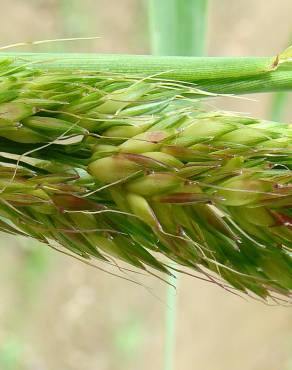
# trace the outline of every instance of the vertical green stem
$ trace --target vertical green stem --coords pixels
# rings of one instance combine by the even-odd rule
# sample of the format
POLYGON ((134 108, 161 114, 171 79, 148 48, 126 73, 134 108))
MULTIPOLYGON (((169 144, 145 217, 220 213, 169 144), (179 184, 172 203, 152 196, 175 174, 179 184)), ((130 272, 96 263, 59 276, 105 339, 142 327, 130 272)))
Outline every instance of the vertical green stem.
MULTIPOLYGON (((166 297, 167 303, 165 325, 166 325, 165 338, 164 366, 164 370, 174 370, 174 358, 176 338, 176 323, 177 315, 176 311, 177 307, 177 299, 176 290, 171 286, 167 287, 166 297)), ((174 274, 174 276, 169 278, 169 283, 176 287, 178 286, 177 274, 174 274)))
MULTIPOLYGON (((88 8, 88 0, 79 1, 81 0, 61 0, 58 2, 59 24, 59 37, 62 38, 68 37, 69 38, 75 38, 92 36, 91 32, 92 32, 90 12, 88 8)), ((76 49, 77 46, 79 50, 82 50, 84 44, 77 41, 73 43, 62 43, 60 51, 70 51, 76 49)))
POLYGON ((269 114, 269 118, 274 121, 281 122, 283 119, 285 107, 289 97, 288 93, 281 91, 280 92, 274 93, 271 104, 271 108, 269 114))
POLYGON ((84 36, 83 32, 84 30, 84 22, 81 2, 78 0, 60 0, 58 4, 60 17, 60 32, 63 34, 59 37, 80 37, 84 36))
MULTIPOLYGON (((205 51, 205 44, 207 24, 207 20, 208 0, 149 0, 149 12, 152 52, 154 55, 183 56, 202 56, 205 51)), ((176 274, 168 280, 171 286, 167 287, 167 296, 165 344, 164 370, 174 370, 174 359, 176 336, 176 316, 177 300, 176 289, 178 282, 176 274)))
POLYGON ((152 53, 156 55, 195 56, 200 56, 204 54, 205 48, 205 36, 206 32, 208 0, 149 0, 151 42, 152 46, 152 53))

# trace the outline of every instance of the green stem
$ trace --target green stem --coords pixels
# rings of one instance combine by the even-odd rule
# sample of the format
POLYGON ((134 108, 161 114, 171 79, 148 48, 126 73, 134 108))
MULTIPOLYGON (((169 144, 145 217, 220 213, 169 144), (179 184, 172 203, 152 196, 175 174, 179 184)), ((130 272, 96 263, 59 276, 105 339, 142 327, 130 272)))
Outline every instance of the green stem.
MULTIPOLYGON (((203 64, 203 58, 186 58, 186 56, 203 56, 205 48, 206 22, 207 16, 208 0, 149 0, 149 11, 152 52, 154 55, 169 56, 175 56, 172 58, 153 58, 149 59, 151 65, 155 61, 157 67, 161 68, 162 64, 166 62, 172 64, 163 67, 164 76, 170 78, 194 82, 210 77, 210 71, 215 72, 218 63, 213 63, 212 67, 207 74, 205 69, 208 64, 203 64), (188 73, 196 71, 197 75, 196 79, 188 73), (167 76, 170 72, 172 75, 167 76)), ((174 370, 174 360, 176 336, 176 312, 177 300, 175 287, 177 287, 178 281, 177 274, 169 279, 170 285, 167 290, 166 328, 164 370, 174 370)), ((226 63, 221 72, 226 68, 226 63)), ((222 78, 222 73, 217 76, 222 78)), ((232 73, 230 69, 228 73, 232 73)))
POLYGON ((177 302, 177 293, 174 287, 177 287, 178 277, 175 272, 175 276, 169 278, 169 282, 172 286, 167 287, 167 292, 166 299, 167 301, 165 327, 166 325, 165 340, 164 365, 164 370, 174 370, 174 358, 176 338, 176 322, 177 316, 176 312, 177 302))
MULTIPOLYGON (((84 0, 83 1, 77 0, 59 0, 57 4, 58 8, 58 16, 59 34, 63 37, 74 38, 74 37, 78 38, 87 36, 92 35, 92 31, 93 29, 90 14, 88 7, 88 1, 84 0)), ((87 43, 85 44, 77 40, 73 43, 62 43, 61 48, 57 51, 69 51, 78 48, 78 50, 82 50, 84 47, 84 45, 89 46, 87 43)))
POLYGON ((150 27, 151 37, 152 53, 156 55, 163 55, 200 56, 204 54, 205 48, 206 23, 208 2, 207 0, 149 0, 150 27))
POLYGON ((45 53, 0 53, 0 58, 6 58, 10 57, 15 59, 15 64, 31 63, 31 68, 40 68, 48 70, 70 70, 93 71, 128 74, 145 75, 157 75, 162 78, 166 78, 186 82, 196 83, 200 87, 212 92, 244 94, 242 93, 267 92, 286 90, 292 90, 292 64, 290 61, 282 64, 278 68, 274 68, 275 57, 248 57, 244 58, 197 57, 175 57, 136 55, 77 54, 73 53, 58 54, 45 53))
POLYGON ((274 95, 271 103, 271 107, 269 115, 269 118, 274 121, 278 121, 279 122, 283 120, 285 106, 288 101, 288 94, 282 91, 279 91, 274 95))

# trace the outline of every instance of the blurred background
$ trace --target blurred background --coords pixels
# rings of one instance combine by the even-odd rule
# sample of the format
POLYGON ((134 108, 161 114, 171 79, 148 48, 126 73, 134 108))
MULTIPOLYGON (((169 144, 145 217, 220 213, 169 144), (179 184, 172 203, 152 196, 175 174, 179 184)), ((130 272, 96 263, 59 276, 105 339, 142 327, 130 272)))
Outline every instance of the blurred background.
MULTIPOLYGON (((150 290, 110 276, 51 250, 31 240, 16 239, 0 234, 0 370, 136 370, 163 369, 166 300, 165 296, 166 286, 148 278, 142 281, 150 290)), ((179 278, 175 356, 175 370, 292 370, 292 309, 283 307, 268 307, 261 303, 236 297, 219 288, 186 276, 179 278)), ((32 51, 62 51, 124 53, 150 53, 146 0, 1 0, 0 23, 1 46, 17 42, 68 37, 101 36, 95 40, 48 44, 28 49, 32 51)), ((211 56, 252 56, 274 55, 286 47, 292 39, 292 0, 222 0, 218 1, 212 0, 209 8, 207 53, 211 56)), ((267 118, 271 117, 272 94, 251 95, 248 100, 230 98, 212 102, 215 106, 267 118)), ((291 94, 284 97, 286 103, 282 116, 284 121, 292 120, 291 94)))

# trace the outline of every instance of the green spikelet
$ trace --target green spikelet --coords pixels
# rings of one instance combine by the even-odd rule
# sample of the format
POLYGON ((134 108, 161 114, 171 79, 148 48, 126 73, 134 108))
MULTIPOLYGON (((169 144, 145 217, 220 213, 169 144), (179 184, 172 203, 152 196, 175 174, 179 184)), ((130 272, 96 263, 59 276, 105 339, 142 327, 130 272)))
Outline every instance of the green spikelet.
POLYGON ((27 235, 49 244, 53 241, 85 259, 95 258, 108 264, 115 258, 145 271, 153 269, 171 275, 171 261, 178 263, 182 269, 189 268, 217 276, 241 292, 255 294, 265 299, 273 295, 292 296, 292 125, 272 122, 221 112, 204 112, 197 109, 196 98, 204 98, 204 93, 191 85, 153 78, 143 79, 115 74, 85 72, 68 73, 58 70, 46 73, 26 65, 15 67, 12 60, 0 62, 0 230, 12 234, 27 235))

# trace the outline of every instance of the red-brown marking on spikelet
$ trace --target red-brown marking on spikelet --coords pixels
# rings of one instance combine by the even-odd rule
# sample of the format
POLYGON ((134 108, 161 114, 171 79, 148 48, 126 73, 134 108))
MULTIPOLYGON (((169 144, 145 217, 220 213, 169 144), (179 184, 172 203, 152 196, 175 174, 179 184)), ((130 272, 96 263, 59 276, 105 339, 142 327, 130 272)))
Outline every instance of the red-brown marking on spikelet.
POLYGON ((275 226, 283 225, 285 226, 292 227, 292 217, 288 215, 277 212, 272 212, 275 217, 277 221, 277 222, 275 226))
POLYGON ((170 166, 158 160, 139 154, 127 153, 122 153, 117 155, 126 159, 134 162, 140 165, 147 167, 153 167, 153 165, 154 165, 162 167, 170 167, 170 166))
POLYGON ((51 196, 54 203, 61 211, 68 210, 99 210, 104 208, 104 206, 88 200, 83 198, 78 197, 73 195, 59 194, 51 196))
POLYGON ((167 134, 161 131, 157 131, 155 132, 151 132, 147 133, 147 140, 151 141, 153 143, 158 143, 166 138, 167 134))
POLYGON ((164 203, 176 203, 183 204, 200 202, 209 203, 211 200, 205 196, 200 193, 201 194, 189 193, 175 193, 168 195, 160 197, 158 198, 159 202, 164 203))

